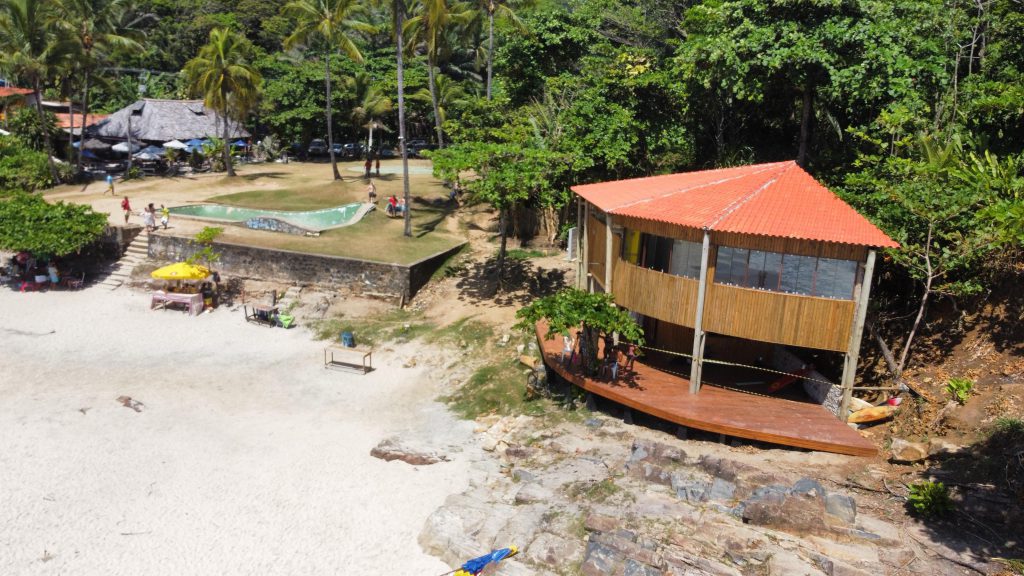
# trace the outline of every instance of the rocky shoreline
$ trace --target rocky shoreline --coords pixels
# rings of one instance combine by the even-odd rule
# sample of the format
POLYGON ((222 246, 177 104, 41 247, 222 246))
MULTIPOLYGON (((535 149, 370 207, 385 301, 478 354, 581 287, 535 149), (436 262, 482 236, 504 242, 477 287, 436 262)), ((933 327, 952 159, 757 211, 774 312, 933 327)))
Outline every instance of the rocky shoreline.
POLYGON ((565 422, 546 429, 541 419, 526 416, 481 418, 477 426, 485 456, 472 464, 469 490, 449 497, 428 519, 419 537, 420 546, 453 566, 493 548, 518 545, 521 555, 503 562, 496 574, 612 576, 802 574, 812 575, 925 574, 988 573, 992 566, 972 561, 934 540, 922 524, 885 520, 857 505, 866 495, 849 493, 840 487, 852 471, 882 478, 877 462, 835 455, 783 450, 759 450, 677 438, 599 414, 581 423, 565 422))

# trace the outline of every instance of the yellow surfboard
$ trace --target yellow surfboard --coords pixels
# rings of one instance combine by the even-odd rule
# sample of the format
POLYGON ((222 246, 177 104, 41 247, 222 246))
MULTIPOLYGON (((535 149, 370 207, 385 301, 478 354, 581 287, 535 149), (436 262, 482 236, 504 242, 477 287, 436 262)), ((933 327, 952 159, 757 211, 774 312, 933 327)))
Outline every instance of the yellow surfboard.
POLYGON ((850 415, 847 420, 850 423, 864 423, 873 422, 891 417, 899 408, 895 406, 884 405, 858 410, 850 415))

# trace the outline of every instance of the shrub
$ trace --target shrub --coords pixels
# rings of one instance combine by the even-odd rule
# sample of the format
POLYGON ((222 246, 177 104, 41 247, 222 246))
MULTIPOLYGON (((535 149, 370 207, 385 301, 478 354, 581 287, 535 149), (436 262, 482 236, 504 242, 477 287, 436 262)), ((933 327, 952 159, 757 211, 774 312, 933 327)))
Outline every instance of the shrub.
POLYGON ((927 481, 911 485, 908 502, 912 510, 919 515, 928 518, 935 518, 947 515, 955 509, 947 488, 942 482, 933 482, 927 481))
POLYGON ((951 378, 947 384, 946 390, 952 398, 962 405, 967 401, 975 382, 965 378, 951 378))
POLYGON ((33 149, 20 138, 14 137, 0 137, 0 196, 7 195, 16 191, 32 192, 39 189, 46 188, 54 184, 49 168, 46 154, 33 149))

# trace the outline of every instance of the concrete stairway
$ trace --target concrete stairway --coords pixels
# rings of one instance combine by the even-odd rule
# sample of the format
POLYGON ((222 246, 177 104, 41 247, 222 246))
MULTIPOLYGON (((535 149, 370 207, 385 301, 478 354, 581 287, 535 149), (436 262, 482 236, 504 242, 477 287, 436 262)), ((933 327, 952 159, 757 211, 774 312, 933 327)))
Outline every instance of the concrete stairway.
POLYGON ((277 303, 278 310, 282 313, 287 313, 298 300, 302 288, 298 286, 293 285, 288 287, 284 294, 279 297, 277 303))
POLYGON ((114 263, 106 270, 105 275, 101 275, 96 284, 111 290, 115 290, 129 280, 132 272, 139 263, 148 258, 148 234, 144 232, 138 235, 127 247, 121 259, 114 263))

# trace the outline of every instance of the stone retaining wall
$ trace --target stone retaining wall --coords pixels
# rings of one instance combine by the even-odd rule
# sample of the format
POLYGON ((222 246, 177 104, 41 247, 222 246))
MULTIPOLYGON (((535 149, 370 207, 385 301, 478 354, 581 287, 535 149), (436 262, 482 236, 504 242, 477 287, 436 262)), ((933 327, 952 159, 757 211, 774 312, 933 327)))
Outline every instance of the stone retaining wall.
MULTIPOLYGON (((304 285, 312 285, 348 293, 390 297, 407 300, 428 281, 436 269, 462 248, 462 244, 409 265, 391 264, 348 258, 255 247, 215 241, 214 248, 221 256, 216 266, 217 270, 226 275, 251 279, 280 281, 304 285)), ((191 239, 163 234, 149 234, 148 254, 150 258, 169 261, 184 260, 196 252, 198 247, 191 239)))

